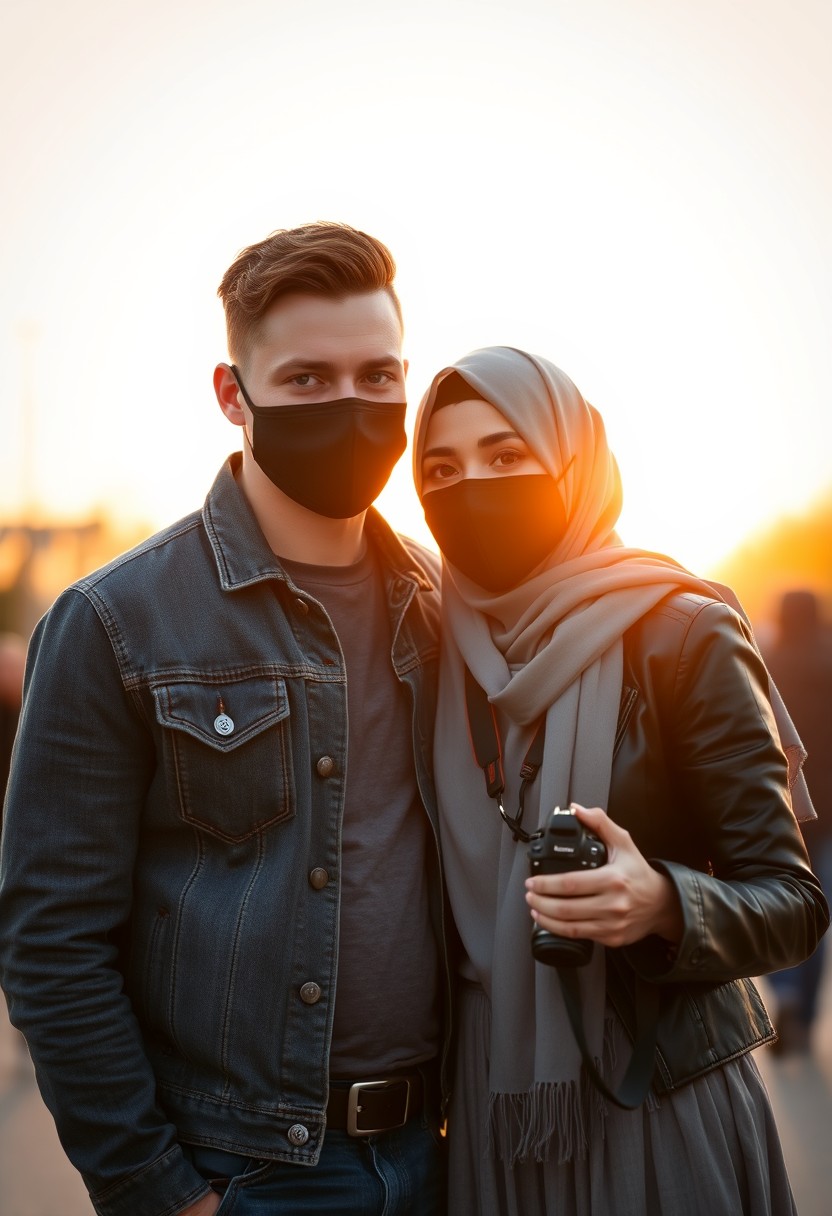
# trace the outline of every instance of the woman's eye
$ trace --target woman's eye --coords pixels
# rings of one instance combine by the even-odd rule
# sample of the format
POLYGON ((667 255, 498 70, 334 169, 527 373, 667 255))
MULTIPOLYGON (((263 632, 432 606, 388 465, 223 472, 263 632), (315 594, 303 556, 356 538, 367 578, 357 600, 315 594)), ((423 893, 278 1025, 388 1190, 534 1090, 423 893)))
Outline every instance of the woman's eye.
POLYGON ((424 479, 426 482, 431 480, 440 481, 447 480, 457 475, 457 469, 453 466, 449 464, 439 464, 428 468, 424 473, 424 479))
POLYGON ((502 450, 494 457, 492 464, 501 467, 508 467, 523 459, 523 454, 515 450, 502 450))

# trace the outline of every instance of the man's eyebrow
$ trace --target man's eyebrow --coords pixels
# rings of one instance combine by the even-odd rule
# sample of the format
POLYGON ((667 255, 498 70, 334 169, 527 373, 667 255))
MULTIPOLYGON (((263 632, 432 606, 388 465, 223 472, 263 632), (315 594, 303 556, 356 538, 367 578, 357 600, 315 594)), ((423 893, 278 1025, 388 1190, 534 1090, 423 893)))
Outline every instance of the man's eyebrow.
MULTIPOLYGON (((280 375, 299 367, 305 371, 324 372, 336 370, 337 366, 336 361, 305 358, 301 355, 288 357, 274 367, 272 375, 280 375)), ((362 361, 358 366, 359 371, 373 370, 387 368, 393 365, 401 365, 400 357, 394 353, 362 361)))
POLYGON ((400 365, 401 361, 400 355, 390 354, 368 360, 360 364, 360 369, 375 369, 388 367, 392 364, 400 365))

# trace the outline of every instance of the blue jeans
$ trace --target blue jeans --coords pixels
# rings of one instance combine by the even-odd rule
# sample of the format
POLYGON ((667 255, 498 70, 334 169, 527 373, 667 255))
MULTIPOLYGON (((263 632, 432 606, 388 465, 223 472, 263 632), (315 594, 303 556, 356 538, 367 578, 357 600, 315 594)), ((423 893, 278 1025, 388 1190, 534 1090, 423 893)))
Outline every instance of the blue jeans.
POLYGON ((202 1146, 182 1145, 185 1152, 199 1172, 225 1195, 216 1216, 279 1216, 283 1213, 324 1213, 335 1216, 439 1216, 444 1210, 445 1177, 444 1152, 438 1133, 425 1118, 415 1118, 403 1127, 376 1137, 355 1138, 342 1131, 327 1130, 319 1162, 314 1166, 251 1159, 202 1146))

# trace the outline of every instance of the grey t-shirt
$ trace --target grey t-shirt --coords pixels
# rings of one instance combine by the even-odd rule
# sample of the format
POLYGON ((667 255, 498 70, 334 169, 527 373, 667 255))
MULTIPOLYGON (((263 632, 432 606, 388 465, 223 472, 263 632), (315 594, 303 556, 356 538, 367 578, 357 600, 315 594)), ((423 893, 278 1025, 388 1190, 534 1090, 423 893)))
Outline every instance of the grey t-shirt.
POLYGON ((341 907, 337 987, 329 1075, 354 1080, 434 1058, 439 1046, 438 987, 439 953, 428 910, 427 859, 431 830, 419 793, 414 765, 409 694, 394 672, 391 657, 391 629, 380 569, 371 544, 359 562, 349 567, 318 567, 281 559, 292 579, 326 608, 345 656, 349 726, 346 793, 342 835, 341 907))

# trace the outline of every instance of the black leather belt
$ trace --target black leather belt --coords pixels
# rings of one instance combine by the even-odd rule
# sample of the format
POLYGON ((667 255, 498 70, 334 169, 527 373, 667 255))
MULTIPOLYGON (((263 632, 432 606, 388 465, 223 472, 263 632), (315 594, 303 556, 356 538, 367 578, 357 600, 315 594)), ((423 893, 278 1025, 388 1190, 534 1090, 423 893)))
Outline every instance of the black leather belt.
POLYGON ((361 1137, 384 1133, 400 1127, 423 1111, 428 1101, 428 1090, 427 1075, 420 1071, 349 1083, 331 1080, 326 1113, 327 1127, 336 1130, 345 1130, 350 1136, 361 1137))

